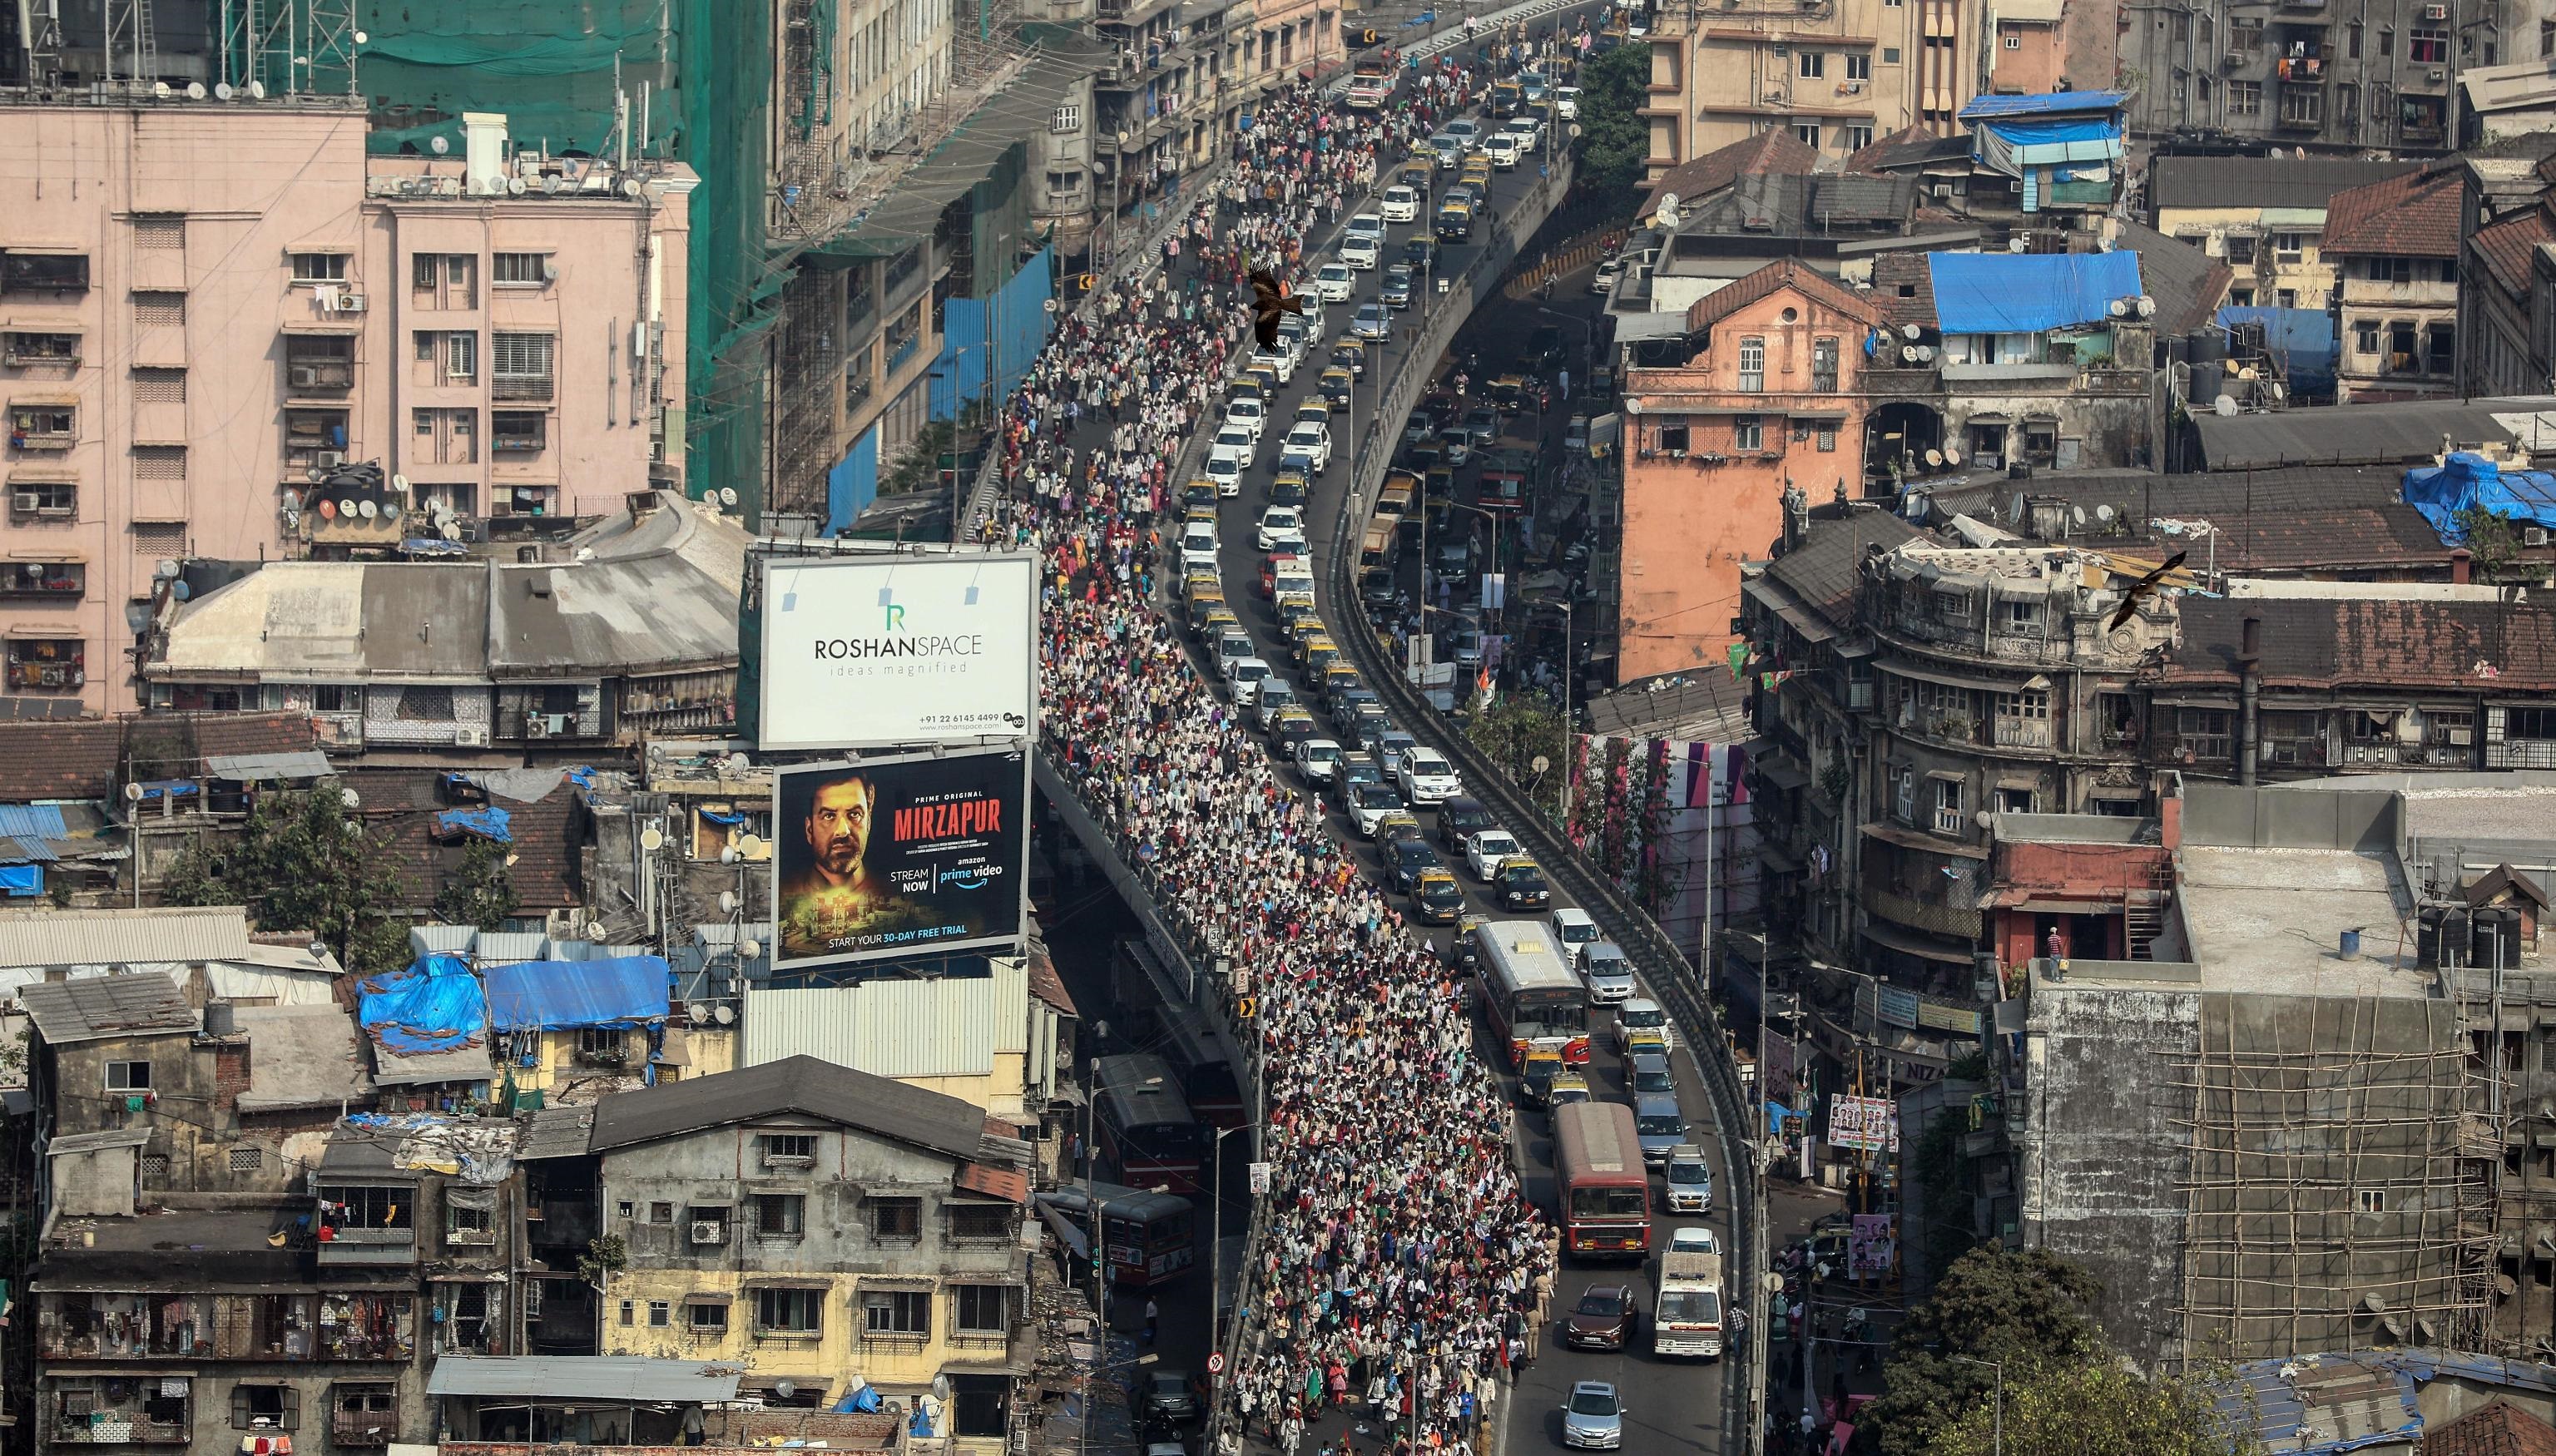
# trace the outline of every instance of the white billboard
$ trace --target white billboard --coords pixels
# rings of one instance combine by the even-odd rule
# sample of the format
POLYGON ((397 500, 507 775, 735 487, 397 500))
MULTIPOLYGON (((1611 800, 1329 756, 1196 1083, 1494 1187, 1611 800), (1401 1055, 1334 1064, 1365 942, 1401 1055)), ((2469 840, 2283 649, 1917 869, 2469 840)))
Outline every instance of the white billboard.
POLYGON ((1034 729, 1038 562, 1025 554, 943 552, 764 558, 759 745, 766 749, 822 749, 1028 737, 1034 729))

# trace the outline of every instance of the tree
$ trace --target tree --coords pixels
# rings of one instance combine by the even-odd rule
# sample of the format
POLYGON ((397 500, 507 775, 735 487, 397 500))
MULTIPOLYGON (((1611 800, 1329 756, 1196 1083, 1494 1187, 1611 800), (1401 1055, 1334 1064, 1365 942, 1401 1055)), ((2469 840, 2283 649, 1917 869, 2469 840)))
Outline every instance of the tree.
POLYGON ((403 890, 389 865, 387 841, 365 830, 332 786, 315 790, 261 795, 236 839, 196 845, 174 859, 163 878, 162 901, 174 905, 244 904, 260 931, 308 930, 329 945, 349 971, 366 976, 407 964, 409 954, 403 890))
POLYGON ((1508 697, 1486 712, 1477 712, 1466 727, 1467 737, 1478 749, 1549 818, 1558 819, 1560 788, 1570 767, 1565 756, 1563 725, 1559 714, 1545 704, 1520 696, 1508 697), (1547 766, 1540 770, 1534 764, 1541 757, 1547 766))
POLYGON ((1941 1430, 1927 1449, 1927 1456, 2255 1456, 2265 1448, 2252 1431, 2229 1429, 2205 1387, 2178 1378, 2146 1378, 2108 1361, 2092 1365, 2054 1369, 2020 1383, 2010 1379, 2004 1384, 2001 1421, 1994 1400, 1970 1409, 1941 1430))
POLYGON ((1926 1456, 1936 1439, 1975 1408, 1991 1402, 1996 1373, 1979 1362, 2000 1362, 2008 1393, 2050 1372, 2107 1364, 2112 1357, 2087 1308, 2102 1287, 2089 1272, 2042 1250, 2007 1252, 1983 1248, 1967 1253, 1947 1268, 1927 1300, 1913 1308, 1893 1333, 1883 1394, 1866 1410, 1881 1456, 1926 1456))
POLYGON ((471 925, 483 930, 496 930, 517 908, 518 898, 508 872, 508 859, 504 848, 492 842, 473 837, 465 848, 462 862, 438 891, 435 910, 447 923, 471 925))
POLYGON ((2495 583, 2520 553, 2520 541, 2511 516, 2479 504, 2471 504, 2454 512, 2453 522, 2464 534, 2464 543, 2471 555, 2475 580, 2482 584, 2495 583))
POLYGON ((1641 45, 1621 45, 1600 54, 1580 68, 1580 160, 1576 185, 1603 196, 1622 197, 1634 192, 1642 180, 1643 162, 1649 151, 1649 122, 1639 111, 1649 103, 1650 49, 1641 45))

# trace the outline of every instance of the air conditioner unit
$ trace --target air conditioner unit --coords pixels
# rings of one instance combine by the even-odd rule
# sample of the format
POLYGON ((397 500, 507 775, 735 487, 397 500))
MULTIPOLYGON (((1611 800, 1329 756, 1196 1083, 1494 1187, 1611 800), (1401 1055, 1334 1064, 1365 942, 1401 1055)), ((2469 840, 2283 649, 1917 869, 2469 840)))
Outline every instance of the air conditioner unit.
POLYGON ((336 312, 341 314, 358 315, 365 313, 367 306, 367 296, 359 293, 345 293, 338 296, 336 312))
POLYGON ((2432 83, 2438 84, 2446 81, 2447 77, 2446 67, 2434 67, 2428 71, 2428 80, 2432 83))
POLYGON ((2473 728, 2464 727, 2446 728, 2446 739, 2452 745, 2463 747, 2471 745, 2473 741, 2473 728))
POLYGON ((697 1246, 715 1246, 724 1243, 724 1228, 721 1223, 712 1221, 694 1222, 691 1227, 691 1243, 697 1246))
POLYGON ((488 747, 490 742, 489 729, 483 726, 464 726, 456 728, 454 742, 456 746, 467 747, 488 747))
POLYGON ((550 725, 552 721, 549 717, 541 715, 527 715, 524 725, 525 736, 529 738, 542 738, 550 735, 550 725))
POLYGON ((2423 11, 2424 19, 2432 21, 2439 21, 2448 19, 2448 7, 2445 3, 2426 4, 2423 11))
POLYGON ((308 365, 294 365, 289 368, 290 385, 297 388, 308 388, 317 386, 319 370, 314 366, 308 365))
POLYGON ((344 452, 328 451, 315 452, 313 457, 316 467, 325 470, 340 466, 345 463, 346 458, 344 452))
POLYGON ((2530 547, 2543 547, 2549 544, 2550 534, 2548 529, 2544 527, 2533 526, 2523 528, 2523 544, 2530 547))

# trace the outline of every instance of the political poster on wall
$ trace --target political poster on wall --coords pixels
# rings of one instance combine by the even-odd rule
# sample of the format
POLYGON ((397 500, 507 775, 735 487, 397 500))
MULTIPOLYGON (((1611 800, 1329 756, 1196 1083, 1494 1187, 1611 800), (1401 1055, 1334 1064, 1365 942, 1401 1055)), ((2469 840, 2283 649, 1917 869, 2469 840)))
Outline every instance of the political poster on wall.
POLYGON ((778 772, 774 821, 776 925, 773 940, 775 971, 1018 944, 1022 932, 1026 879, 1028 775, 1026 757, 1019 749, 993 748, 782 767, 778 772))

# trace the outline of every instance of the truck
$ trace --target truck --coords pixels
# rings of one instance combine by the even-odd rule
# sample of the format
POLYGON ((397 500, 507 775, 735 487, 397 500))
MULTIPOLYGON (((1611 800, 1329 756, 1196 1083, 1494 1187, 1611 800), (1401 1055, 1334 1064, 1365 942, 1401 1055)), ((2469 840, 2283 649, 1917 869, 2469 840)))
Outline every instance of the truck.
POLYGON ((1724 1348, 1723 1268, 1720 1254, 1693 1252, 1671 1247, 1658 1259, 1653 1322, 1654 1354, 1661 1357, 1720 1358, 1724 1348))
POLYGON ((1360 56, 1355 62, 1345 100, 1348 107, 1354 110, 1370 110, 1379 108, 1392 92, 1394 83, 1391 66, 1379 55, 1360 56))

